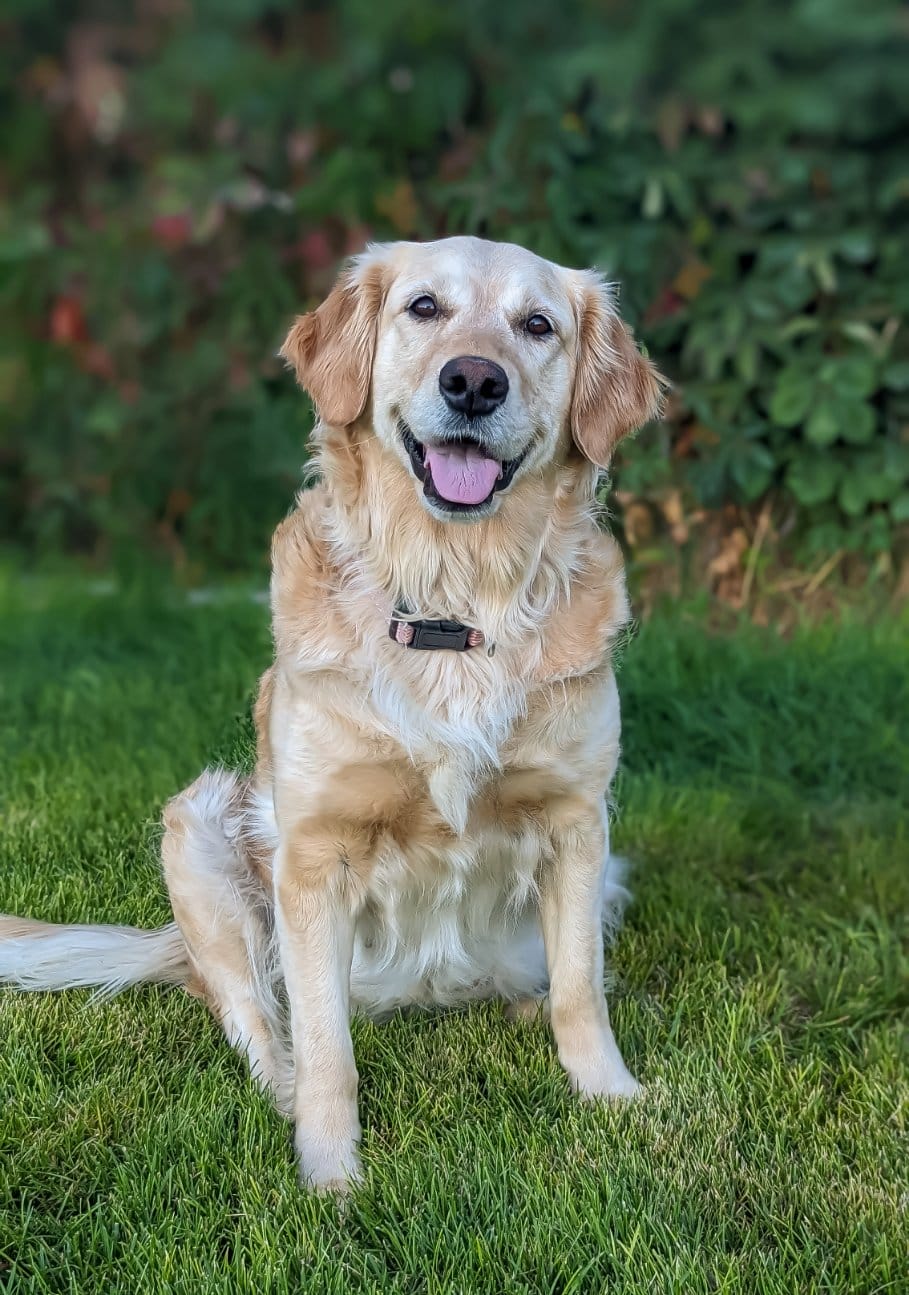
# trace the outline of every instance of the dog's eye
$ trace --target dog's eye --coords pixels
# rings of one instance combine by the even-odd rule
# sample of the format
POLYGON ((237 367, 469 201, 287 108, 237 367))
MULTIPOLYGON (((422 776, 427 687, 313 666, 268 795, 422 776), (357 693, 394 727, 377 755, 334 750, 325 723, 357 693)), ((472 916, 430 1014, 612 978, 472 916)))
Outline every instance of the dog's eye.
POLYGON ((526 322, 525 326, 527 331, 533 335, 538 336, 543 336, 552 332, 552 327, 548 319, 541 314, 533 314, 526 322))
POLYGON ((428 319, 435 317, 438 312, 438 307, 436 302, 432 296, 425 294, 416 298, 408 307, 409 313, 417 318, 428 319))

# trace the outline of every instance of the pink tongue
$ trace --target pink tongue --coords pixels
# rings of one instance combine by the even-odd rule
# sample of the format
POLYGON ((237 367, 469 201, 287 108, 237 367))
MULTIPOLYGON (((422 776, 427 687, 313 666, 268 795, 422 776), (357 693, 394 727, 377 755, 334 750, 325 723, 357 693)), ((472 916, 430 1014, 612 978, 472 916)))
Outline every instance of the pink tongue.
POLYGON ((501 473, 501 464, 495 460, 484 456, 477 446, 461 444, 448 446, 426 447, 425 462, 431 473, 433 483, 438 494, 447 501, 471 505, 482 503, 490 494, 501 473))

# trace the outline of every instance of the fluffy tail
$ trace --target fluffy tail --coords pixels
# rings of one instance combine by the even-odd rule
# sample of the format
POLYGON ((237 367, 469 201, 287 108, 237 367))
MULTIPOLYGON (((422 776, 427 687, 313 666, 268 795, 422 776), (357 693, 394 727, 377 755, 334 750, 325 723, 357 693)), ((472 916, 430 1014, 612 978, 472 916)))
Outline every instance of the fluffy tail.
POLYGON ((57 990, 75 987, 95 986, 103 996, 115 994, 131 985, 144 982, 186 983, 189 973, 188 955, 180 931, 175 923, 154 930, 108 925, 54 925, 28 919, 0 915, 0 981, 25 990, 57 990))

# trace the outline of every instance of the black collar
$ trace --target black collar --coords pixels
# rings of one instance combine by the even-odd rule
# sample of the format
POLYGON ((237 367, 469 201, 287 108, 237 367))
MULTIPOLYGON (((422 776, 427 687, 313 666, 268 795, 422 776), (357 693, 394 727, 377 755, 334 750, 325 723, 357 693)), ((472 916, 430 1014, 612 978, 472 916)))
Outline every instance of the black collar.
POLYGON ((405 647, 418 650, 443 650, 466 651, 483 645, 485 641, 482 632, 456 621, 448 620, 403 619, 411 614, 403 602, 397 605, 389 624, 389 635, 392 640, 405 647))

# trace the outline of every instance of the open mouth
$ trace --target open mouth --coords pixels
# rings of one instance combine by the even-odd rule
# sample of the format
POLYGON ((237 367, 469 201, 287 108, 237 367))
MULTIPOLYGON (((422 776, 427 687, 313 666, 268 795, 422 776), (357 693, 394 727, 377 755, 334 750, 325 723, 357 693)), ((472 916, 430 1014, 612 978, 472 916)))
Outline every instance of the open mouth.
POLYGON ((424 496, 448 510, 467 512, 480 508, 490 500, 494 494, 507 488, 526 454, 526 450, 513 460, 501 461, 488 455, 480 441, 467 438, 458 438, 437 446, 425 446, 417 440, 403 419, 400 424, 402 439, 416 477, 423 483, 424 496))

